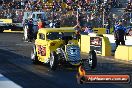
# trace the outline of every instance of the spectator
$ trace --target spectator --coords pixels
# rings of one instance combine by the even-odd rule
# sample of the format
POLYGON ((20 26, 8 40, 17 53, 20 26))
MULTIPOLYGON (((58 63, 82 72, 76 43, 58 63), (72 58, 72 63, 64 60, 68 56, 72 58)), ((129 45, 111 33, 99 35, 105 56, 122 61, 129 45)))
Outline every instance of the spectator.
POLYGON ((126 8, 125 9, 126 12, 132 12, 132 2, 129 2, 126 8))
POLYGON ((79 40, 80 38, 81 27, 78 22, 76 26, 74 26, 74 27, 76 34, 77 39, 79 40))
POLYGON ((41 19, 39 19, 38 24, 38 29, 44 28, 43 27, 43 23, 41 19))
POLYGON ((28 34, 29 42, 32 42, 34 36, 33 33, 33 19, 31 18, 28 23, 28 29, 29 27, 28 34))
POLYGON ((110 34, 110 25, 108 23, 106 26, 106 34, 110 34))
POLYGON ((126 28, 122 25, 122 21, 120 19, 118 23, 118 24, 115 28, 114 34, 116 42, 116 46, 117 48, 119 44, 120 46, 120 41, 122 45, 125 45, 126 35, 126 28), (125 38, 125 39, 124 40, 124 38, 125 38))
POLYGON ((88 33, 93 33, 93 30, 91 26, 87 26, 84 31, 84 32, 90 34, 88 33))
POLYGON ((57 20, 55 24, 55 28, 60 28, 60 22, 57 18, 57 20))
POLYGON ((118 27, 118 21, 116 21, 114 27, 113 26, 113 31, 115 31, 116 27, 117 25, 118 27))
POLYGON ((74 27, 74 28, 76 32, 77 35, 80 35, 81 29, 81 25, 80 27, 79 23, 75 26, 74 27))
MULTIPOLYGON (((55 14, 57 14, 55 20, 60 18, 62 19, 61 22, 62 25, 72 26, 76 24, 76 14, 77 16, 76 12, 78 7, 81 8, 79 19, 80 23, 83 23, 79 25, 83 26, 81 25, 86 21, 85 17, 86 19, 86 12, 91 12, 88 14, 88 18, 89 17, 87 22, 88 22, 92 21, 91 22, 96 21, 96 22, 94 24, 96 23, 95 27, 99 26, 99 28, 102 24, 101 23, 103 7, 101 7, 101 6, 103 2, 102 1, 104 0, 75 0, 77 1, 69 0, 64 0, 67 2, 62 2, 61 0, 59 1, 61 2, 56 2, 56 1, 52 3, 48 3, 47 4, 48 0, 16 0, 18 1, 13 0, 15 1, 3 2, 2 1, 2 6, 1 4, 2 9, 6 10, 8 7, 11 11, 13 8, 14 12, 12 12, 12 14, 18 10, 16 9, 23 9, 25 11, 43 11, 43 10, 50 13, 49 18, 52 19, 51 16, 52 18, 50 11, 51 13, 51 11, 53 7, 51 6, 55 6, 54 11, 55 14), (95 3, 98 2, 98 4, 89 4, 91 3, 95 3), (97 20, 98 20, 98 21, 97 23, 96 19, 97 20), (44 1, 44 3, 41 2, 44 1), (70 19, 70 23, 69 21, 70 19), (101 19, 99 20, 98 19, 101 19)), ((105 9, 106 15, 105 13, 106 19, 109 15, 109 11, 110 13, 111 6, 107 5, 109 0, 107 0, 106 7, 105 6, 106 11, 105 9)), ((18 16, 20 15, 16 13, 17 17, 16 18, 20 17, 18 16)), ((56 0, 58 1, 60 0, 58 0, 56 0)))

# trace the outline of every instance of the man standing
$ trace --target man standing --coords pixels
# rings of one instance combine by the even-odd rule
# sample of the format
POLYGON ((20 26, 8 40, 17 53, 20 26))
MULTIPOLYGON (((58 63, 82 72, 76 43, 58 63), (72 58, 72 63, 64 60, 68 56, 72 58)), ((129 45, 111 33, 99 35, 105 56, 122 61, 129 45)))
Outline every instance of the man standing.
POLYGON ((122 45, 125 45, 126 35, 126 28, 122 25, 122 21, 121 20, 117 23, 119 24, 115 27, 114 34, 114 35, 116 42, 116 48, 119 44, 120 46, 120 41, 122 45), (124 40, 124 38, 125 38, 125 39, 124 40))
POLYGON ((79 40, 80 38, 81 27, 78 22, 76 26, 74 26, 74 27, 77 39, 79 40))
POLYGON ((108 23, 106 26, 106 34, 110 34, 110 25, 108 23))
POLYGON ((28 23, 28 29, 29 27, 28 32, 29 43, 30 42, 32 42, 33 38, 33 19, 31 18, 28 23))
POLYGON ((88 33, 93 33, 93 30, 91 26, 87 26, 84 31, 84 32, 90 34, 88 33))

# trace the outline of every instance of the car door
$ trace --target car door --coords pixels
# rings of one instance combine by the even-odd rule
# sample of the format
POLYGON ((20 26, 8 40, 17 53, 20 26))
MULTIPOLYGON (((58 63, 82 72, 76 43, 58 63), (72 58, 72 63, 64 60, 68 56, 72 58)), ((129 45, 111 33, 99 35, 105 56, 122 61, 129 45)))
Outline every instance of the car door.
POLYGON ((37 49, 36 47, 37 51, 36 49, 37 53, 38 58, 39 56, 39 61, 44 62, 44 58, 46 57, 46 43, 47 45, 45 38, 45 34, 43 33, 39 33, 36 41, 35 40, 36 45, 37 49))

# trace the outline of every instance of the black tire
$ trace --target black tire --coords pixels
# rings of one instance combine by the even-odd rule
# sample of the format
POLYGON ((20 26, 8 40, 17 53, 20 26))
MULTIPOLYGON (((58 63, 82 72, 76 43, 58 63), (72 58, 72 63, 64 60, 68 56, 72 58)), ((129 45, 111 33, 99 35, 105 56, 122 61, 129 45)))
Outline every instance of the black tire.
POLYGON ((3 33, 4 29, 0 29, 0 33, 3 33))
POLYGON ((37 54, 35 45, 33 45, 31 52, 31 59, 33 64, 39 64, 39 62, 37 54))
POLYGON ((56 52, 51 52, 50 57, 50 62, 49 62, 51 70, 56 70, 58 63, 58 54, 57 56, 56 52))
POLYGON ((97 65, 97 61, 96 52, 93 50, 89 52, 88 63, 91 69, 95 69, 97 65))

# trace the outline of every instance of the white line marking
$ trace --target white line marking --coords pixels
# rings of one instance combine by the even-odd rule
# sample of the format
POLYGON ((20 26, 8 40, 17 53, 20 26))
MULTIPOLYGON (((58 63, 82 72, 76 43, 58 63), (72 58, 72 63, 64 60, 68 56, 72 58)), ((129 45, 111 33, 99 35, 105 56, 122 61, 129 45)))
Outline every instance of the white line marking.
POLYGON ((0 88, 22 88, 22 87, 12 81, 5 77, 1 74, 0 75, 0 88))

